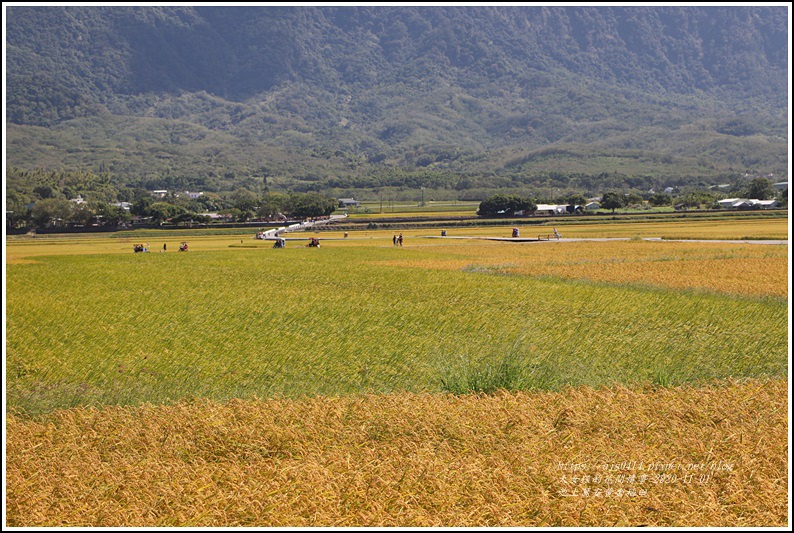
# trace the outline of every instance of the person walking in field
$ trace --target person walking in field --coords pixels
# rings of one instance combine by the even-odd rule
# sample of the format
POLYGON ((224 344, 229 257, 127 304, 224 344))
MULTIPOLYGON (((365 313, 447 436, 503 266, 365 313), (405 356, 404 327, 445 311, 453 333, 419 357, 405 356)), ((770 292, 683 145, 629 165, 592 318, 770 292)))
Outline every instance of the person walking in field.
POLYGON ((402 233, 400 233, 398 239, 398 243, 401 248, 403 245, 403 237, 402 233))
POLYGON ((393 245, 396 246, 397 246, 397 235, 394 235, 393 238, 393 245))
POLYGON ((167 245, 165 242, 163 245, 163 252, 166 252, 167 246, 167 245))
POLYGON ((556 228, 553 228, 554 237, 558 240, 562 237, 561 236, 558 232, 556 228))

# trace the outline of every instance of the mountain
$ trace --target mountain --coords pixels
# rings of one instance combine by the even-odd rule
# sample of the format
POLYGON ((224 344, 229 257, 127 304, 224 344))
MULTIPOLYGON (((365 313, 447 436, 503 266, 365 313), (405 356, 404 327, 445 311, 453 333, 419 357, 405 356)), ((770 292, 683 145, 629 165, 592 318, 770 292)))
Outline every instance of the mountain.
POLYGON ((269 179, 270 186, 300 190, 354 190, 358 188, 426 186, 442 190, 587 186, 642 178, 642 185, 655 182, 714 183, 754 170, 786 175, 788 144, 788 7, 386 7, 182 7, 7 6, 6 10, 7 164, 20 168, 105 169, 120 183, 137 184, 186 179, 197 186, 220 190, 269 179))

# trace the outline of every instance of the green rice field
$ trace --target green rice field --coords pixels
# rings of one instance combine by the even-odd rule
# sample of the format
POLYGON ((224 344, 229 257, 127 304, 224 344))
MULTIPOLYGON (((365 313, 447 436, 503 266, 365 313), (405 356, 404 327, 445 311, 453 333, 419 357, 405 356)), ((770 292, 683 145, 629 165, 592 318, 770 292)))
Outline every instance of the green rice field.
MULTIPOLYGON (((663 283, 607 281, 580 275, 567 277, 521 270, 525 265, 591 253, 596 243, 507 244, 487 241, 443 241, 409 233, 404 248, 391 246, 392 232, 369 232, 326 242, 318 250, 290 240, 286 249, 272 250, 270 243, 234 236, 191 240, 190 253, 176 253, 178 241, 170 236, 168 253, 132 254, 132 244, 112 238, 68 239, 50 244, 8 243, 6 270, 6 396, 8 409, 28 416, 76 406, 158 404, 199 397, 215 400, 395 392, 487 391, 492 388, 557 390, 567 385, 608 386, 615 383, 647 383, 664 386, 721 379, 786 375, 788 305, 781 293, 742 294, 710 289, 665 287, 663 283)), ((731 248, 730 244, 709 248, 693 243, 622 243, 615 254, 657 253, 669 262, 674 250, 690 250, 719 277, 725 268, 743 268, 751 254, 786 267, 786 246, 731 248)), ((592 273, 614 262, 614 257, 591 260, 592 273)), ((153 252, 162 246, 151 237, 153 252)))

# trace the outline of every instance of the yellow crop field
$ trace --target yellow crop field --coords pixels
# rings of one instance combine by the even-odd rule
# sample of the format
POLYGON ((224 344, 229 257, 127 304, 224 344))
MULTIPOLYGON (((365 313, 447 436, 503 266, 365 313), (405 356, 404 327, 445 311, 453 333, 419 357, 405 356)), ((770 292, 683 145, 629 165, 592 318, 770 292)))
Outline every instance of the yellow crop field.
MULTIPOLYGON (((540 225, 516 223, 522 237, 534 237, 552 234, 555 226, 564 238, 633 238, 698 239, 788 239, 789 224, 787 218, 752 219, 748 218, 699 220, 682 219, 663 221, 654 220, 640 221, 603 222, 577 223, 574 218, 555 218, 549 217, 540 225)), ((503 226, 463 227, 450 229, 448 235, 460 235, 510 237, 512 226, 503 226)))
POLYGON ((574 388, 555 393, 500 393, 489 395, 400 394, 213 402, 189 399, 172 406, 81 408, 56 411, 36 422, 7 415, 7 525, 18 527, 67 526, 100 527, 209 526, 213 527, 550 526, 782 527, 787 524, 787 474, 788 428, 785 380, 724 382, 705 387, 643 390, 574 388))
MULTIPOLYGON (((411 229, 330 230, 288 233, 284 250, 251 235, 145 231, 102 235, 17 237, 6 242, 5 360, 7 525, 18 527, 297 526, 528 526, 786 526, 788 507, 789 268, 787 244, 756 242, 789 238, 779 219, 600 223, 559 226, 563 239, 526 242, 487 239, 510 237, 511 226, 455 227, 411 229), (133 253, 134 243, 147 243, 151 253, 133 253), (309 237, 320 237, 321 248, 305 247, 309 237), (190 242, 190 252, 176 252, 180 241, 190 242), (391 241, 402 232, 403 247, 391 241)), ((522 238, 551 233, 552 226, 521 226, 522 238)))
POLYGON ((507 243, 496 241, 475 241, 461 240, 446 254, 429 254, 413 261, 397 260, 388 263, 409 268, 423 268, 457 270, 466 269, 480 269, 507 274, 556 277, 604 282, 649 285, 674 289, 692 289, 753 296, 786 296, 788 292, 788 251, 786 246, 743 244, 632 241, 507 243))

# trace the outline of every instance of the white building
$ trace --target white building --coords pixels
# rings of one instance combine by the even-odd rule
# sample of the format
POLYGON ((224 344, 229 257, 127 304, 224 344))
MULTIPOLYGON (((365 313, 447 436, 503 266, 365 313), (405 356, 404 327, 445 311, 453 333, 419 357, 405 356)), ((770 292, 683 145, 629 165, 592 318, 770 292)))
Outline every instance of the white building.
POLYGON ((740 198, 730 198, 717 201, 721 208, 728 209, 745 209, 750 208, 771 209, 776 207, 780 204, 775 200, 764 200, 740 198))
POLYGON ((742 199, 736 198, 729 198, 725 199, 719 200, 717 202, 720 207, 723 208, 732 208, 736 202, 740 201, 742 199))
POLYGON ((567 205, 543 204, 537 204, 537 207, 535 211, 535 215, 554 215, 567 214, 567 205))
POLYGON ((770 200, 756 200, 757 204, 762 209, 772 209, 777 207, 780 205, 778 201, 774 199, 770 200))

